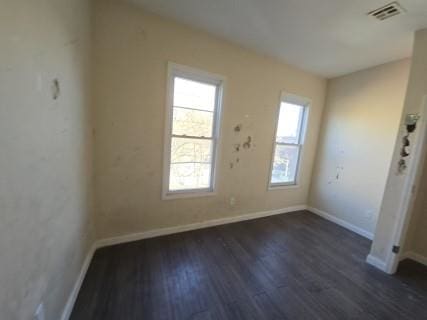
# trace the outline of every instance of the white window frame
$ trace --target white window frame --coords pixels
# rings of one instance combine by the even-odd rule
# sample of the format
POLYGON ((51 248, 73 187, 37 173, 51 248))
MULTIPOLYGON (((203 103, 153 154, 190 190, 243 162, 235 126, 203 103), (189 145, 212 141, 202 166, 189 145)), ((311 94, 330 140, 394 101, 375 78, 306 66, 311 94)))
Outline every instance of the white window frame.
POLYGON ((268 190, 273 190, 293 188, 298 188, 300 185, 301 165, 303 157, 306 136, 308 124, 311 101, 310 99, 286 92, 281 92, 280 99, 276 114, 276 124, 274 133, 272 153, 270 166, 270 170, 268 182, 268 190), (277 135, 279 120, 281 106, 282 102, 287 103, 295 104, 303 107, 303 111, 302 122, 300 125, 300 138, 297 144, 290 143, 277 143, 277 135), (290 182, 274 183, 271 182, 274 164, 274 158, 276 150, 277 145, 283 145, 298 146, 299 148, 298 163, 297 161, 295 180, 290 182))
MULTIPOLYGON (((225 82, 225 77, 198 69, 191 67, 171 62, 168 62, 167 75, 167 88, 165 121, 163 172, 162 199, 166 200, 169 199, 184 198, 206 196, 211 196, 216 194, 216 180, 220 133, 221 118, 224 92, 225 82), (173 116, 174 77, 179 77, 208 84, 215 85, 217 89, 213 120, 213 128, 212 137, 205 140, 212 140, 212 157, 210 186, 206 188, 179 190, 169 190, 171 151, 171 145, 172 137, 182 137, 172 134, 173 116)), ((183 136, 183 137, 204 139, 206 138, 183 136)))

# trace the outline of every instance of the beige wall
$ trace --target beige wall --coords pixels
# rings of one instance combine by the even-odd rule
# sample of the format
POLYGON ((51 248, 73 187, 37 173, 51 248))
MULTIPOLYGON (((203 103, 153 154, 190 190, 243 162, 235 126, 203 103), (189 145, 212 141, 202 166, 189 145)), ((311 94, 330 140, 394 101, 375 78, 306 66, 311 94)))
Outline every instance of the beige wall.
POLYGON ((310 206, 326 212, 369 233, 373 234, 379 211, 400 119, 409 74, 410 60, 406 59, 400 61, 386 64, 330 80, 328 84, 327 96, 322 124, 322 132, 317 155, 310 196, 310 206))
MULTIPOLYGON (((0 13, 0 38, 4 40, 0 54, 0 190, 0 316, 6 320, 30 319, 39 303, 44 301, 48 320, 59 318, 89 247, 95 238, 92 210, 92 149, 94 154, 97 237, 102 238, 262 211, 307 204, 326 88, 324 79, 190 28, 159 17, 118 1, 95 0, 93 70, 94 115, 93 120, 96 144, 92 144, 90 107, 89 48, 90 29, 89 2, 84 0, 52 0, 24 2, 5 0, 0 13), (187 199, 161 200, 166 71, 168 60, 224 75, 227 79, 222 121, 216 196, 187 199), (278 103, 281 90, 312 99, 306 142, 301 167, 301 185, 297 188, 267 191, 278 103), (253 138, 253 147, 236 155, 233 151, 234 144, 249 136, 253 138), (57 100, 52 100, 52 81, 57 78, 62 89, 57 100), (243 124, 243 131, 239 134, 232 132, 235 124, 243 124), (235 197, 237 205, 230 207, 230 197, 235 197), (229 168, 238 156, 241 162, 229 168)), ((385 158, 355 157, 352 150, 390 155, 399 117, 398 105, 402 98, 408 65, 406 60, 332 80, 317 167, 311 193, 311 204, 370 231, 373 230, 374 219, 354 219, 357 214, 378 210, 381 185, 387 170, 385 158), (371 192, 356 194, 366 208, 341 193, 365 189, 367 183, 371 192), (347 172, 366 169, 367 182, 347 172), (329 182, 341 163, 343 168, 338 181, 329 182), (382 118, 385 112, 389 120, 378 128, 374 119, 382 118)))
POLYGON ((306 204, 325 91, 325 80, 279 62, 218 39, 207 34, 144 12, 135 7, 111 1, 96 1, 95 38, 95 76, 94 83, 96 122, 96 149, 95 153, 97 218, 99 237, 108 237, 164 227, 181 225, 234 215, 306 204), (166 92, 166 71, 168 60, 223 75, 227 78, 224 101, 216 196, 161 201, 164 121, 166 92), (276 115, 281 89, 312 99, 308 133, 302 166, 301 184, 299 188, 271 191, 267 191, 276 115), (253 138, 253 149, 239 153, 240 161, 232 170, 229 165, 237 156, 233 151, 233 144, 242 140, 250 134, 253 138), (233 131, 233 126, 243 123, 243 132, 237 136, 233 131), (229 204, 230 195, 236 197, 236 205, 232 208, 229 204))
POLYGON ((0 285, 0 318, 6 320, 20 320, 31 319, 40 301, 45 303, 47 320, 58 320, 80 269, 89 244, 93 240, 92 225, 90 216, 91 144, 90 131, 88 125, 89 115, 88 92, 89 88, 88 69, 89 6, 86 0, 62 0, 28 1, 2 0, 0 14, 0 37, 2 41, 0 53, 0 285), (59 78, 62 93, 57 100, 52 100, 51 87, 53 78, 59 78))
MULTIPOLYGON (((371 256, 385 263, 387 262, 393 243, 393 232, 396 221, 399 206, 402 200, 403 189, 407 176, 406 174, 401 175, 397 174, 397 166, 400 156, 401 140, 405 132, 405 127, 403 121, 404 116, 408 113, 416 113, 421 111, 422 103, 424 97, 427 92, 427 29, 416 32, 413 52, 411 68, 400 128, 393 154, 392 164, 389 172, 380 214, 376 228, 374 240, 371 251, 371 256)), ((411 156, 408 160, 410 165, 411 156)))

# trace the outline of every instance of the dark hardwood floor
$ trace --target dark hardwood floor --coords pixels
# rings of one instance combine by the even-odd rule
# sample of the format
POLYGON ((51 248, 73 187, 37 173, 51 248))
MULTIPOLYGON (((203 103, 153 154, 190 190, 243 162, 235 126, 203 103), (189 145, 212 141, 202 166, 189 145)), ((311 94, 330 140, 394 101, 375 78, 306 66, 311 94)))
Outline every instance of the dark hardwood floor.
POLYGON ((98 319, 133 320, 192 319, 196 320, 217 319, 326 319, 392 319, 407 320, 427 319, 427 268, 406 260, 400 267, 397 275, 389 276, 366 264, 365 261, 371 242, 309 212, 303 211, 193 231, 104 248, 96 252, 83 284, 71 316, 72 320, 98 319))

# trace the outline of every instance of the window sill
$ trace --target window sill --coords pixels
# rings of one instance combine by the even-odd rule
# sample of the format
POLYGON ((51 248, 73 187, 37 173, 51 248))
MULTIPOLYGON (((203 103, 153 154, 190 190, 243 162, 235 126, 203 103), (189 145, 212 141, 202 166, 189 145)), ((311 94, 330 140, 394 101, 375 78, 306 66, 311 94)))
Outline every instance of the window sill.
POLYGON ((163 193, 162 196, 162 200, 172 200, 177 199, 194 198, 211 196, 215 196, 217 192, 213 191, 199 191, 201 192, 196 191, 192 191, 190 192, 181 192, 163 193))
POLYGON ((268 191, 280 190, 291 189, 296 189, 300 187, 300 185, 298 184, 290 184, 286 185, 269 185, 268 187, 268 191))

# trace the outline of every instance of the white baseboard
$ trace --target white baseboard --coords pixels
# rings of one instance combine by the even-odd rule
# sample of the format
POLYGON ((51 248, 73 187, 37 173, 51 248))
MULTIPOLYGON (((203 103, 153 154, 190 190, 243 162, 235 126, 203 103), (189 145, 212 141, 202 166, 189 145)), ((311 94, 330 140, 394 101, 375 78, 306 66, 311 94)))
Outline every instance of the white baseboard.
MULTIPOLYGON (((78 277, 62 314, 61 320, 68 320, 73 308, 76 299, 86 273, 94 253, 98 248, 155 237, 210 227, 220 225, 249 220, 286 213, 303 210, 308 210, 322 217, 369 239, 373 239, 373 234, 364 230, 345 221, 318 209, 304 205, 299 205, 285 208, 246 214, 194 223, 186 225, 163 228, 109 238, 97 240, 89 251, 85 259, 78 277)), ((367 262, 384 271, 386 269, 384 261, 370 255, 367 258, 367 262)))
POLYGON ((94 243, 90 248, 85 258, 75 283, 64 308, 60 320, 68 320, 70 316, 72 311, 79 292, 84 279, 88 269, 93 256, 97 248, 94 243))
POLYGON ((405 259, 410 259, 415 261, 419 263, 427 266, 427 257, 412 251, 410 251, 402 254, 399 259, 401 261, 405 259))
POLYGON ((235 216, 199 222, 186 225, 163 228, 151 230, 120 236, 103 239, 96 241, 96 248, 99 248, 113 245, 145 239, 160 236, 167 235, 204 228, 232 223, 280 214, 308 209, 306 205, 299 205, 285 208, 266 211, 251 213, 235 216))
POLYGON ((97 240, 91 247, 86 256, 74 286, 70 294, 61 316, 61 320, 68 320, 72 311, 80 289, 93 256, 96 250, 102 247, 123 243, 135 241, 154 237, 198 229, 231 223, 275 215, 308 209, 306 205, 300 205, 286 208, 267 211, 251 213, 237 216, 218 219, 195 223, 182 226, 163 228, 137 233, 110 238, 97 240))
POLYGON ((312 207, 307 207, 307 210, 320 216, 345 228, 371 240, 373 239, 374 235, 374 234, 354 225, 344 220, 339 218, 319 209, 312 207))
POLYGON ((370 254, 367 257, 366 262, 375 267, 383 271, 388 273, 387 269, 387 265, 386 262, 370 254))

